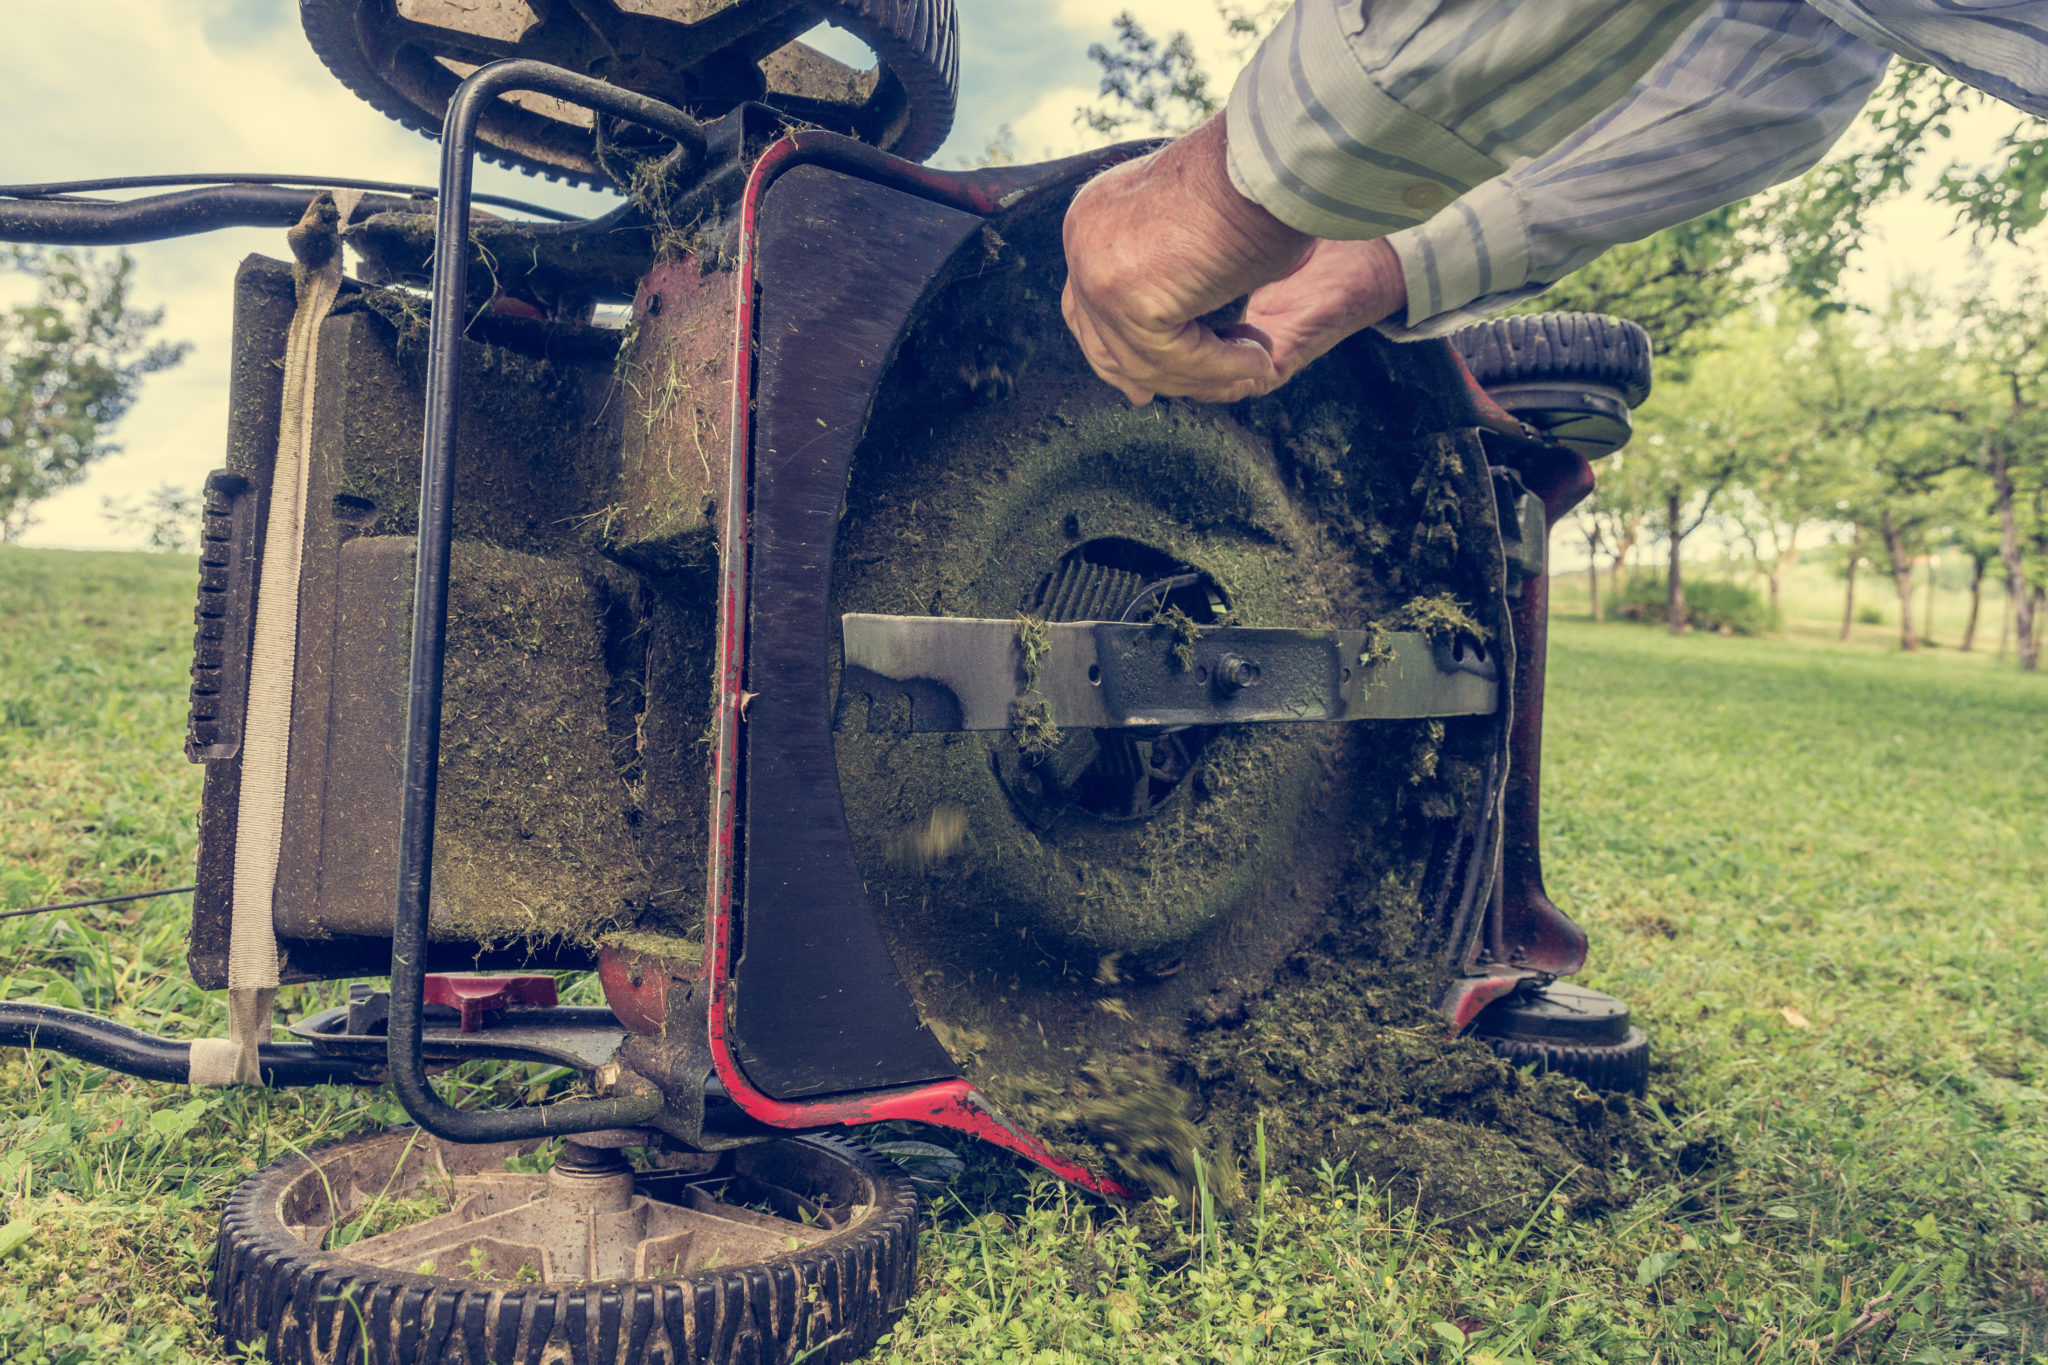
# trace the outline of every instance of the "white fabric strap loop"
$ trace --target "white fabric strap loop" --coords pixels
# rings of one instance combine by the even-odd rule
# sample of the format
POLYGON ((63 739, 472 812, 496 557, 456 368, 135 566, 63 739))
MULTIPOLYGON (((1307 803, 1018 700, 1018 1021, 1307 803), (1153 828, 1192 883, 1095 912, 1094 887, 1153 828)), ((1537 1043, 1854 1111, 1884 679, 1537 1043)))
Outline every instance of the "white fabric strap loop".
POLYGON ((228 967, 229 1038, 195 1042, 188 1073, 192 1085, 262 1084, 257 1047, 269 1037, 272 1006, 280 980, 273 910, 281 844, 295 666, 298 606, 320 326, 334 304, 344 274, 339 234, 361 198, 360 190, 331 191, 336 218, 332 228, 323 223, 325 203, 316 199, 290 240, 300 263, 295 272, 297 304, 287 337, 280 423, 257 598, 242 747, 228 967))

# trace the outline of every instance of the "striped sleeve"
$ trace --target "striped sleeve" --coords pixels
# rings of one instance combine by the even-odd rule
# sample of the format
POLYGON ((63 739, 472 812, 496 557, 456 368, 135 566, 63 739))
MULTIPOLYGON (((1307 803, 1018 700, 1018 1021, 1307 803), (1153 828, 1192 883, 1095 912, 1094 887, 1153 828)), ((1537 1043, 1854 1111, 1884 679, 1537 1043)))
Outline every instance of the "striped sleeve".
POLYGON ((1815 164, 1850 124, 1881 78, 1890 56, 1884 49, 1841 28, 1809 5, 1788 0, 1718 0, 1631 90, 1551 150, 1476 187, 1426 222, 1388 236, 1404 268, 1409 294, 1406 328, 1383 325, 1392 335, 1441 335, 1535 293, 1585 265, 1614 244, 1633 241, 1801 174, 1815 164))
POLYGON ((1232 90, 1227 113, 1229 168, 1236 188, 1297 229, 1325 238, 1368 239, 1419 223, 1516 162, 1545 151, 1625 93, 1709 0, 1300 0, 1262 44, 1232 90))
POLYGON ((1267 37, 1234 86, 1226 113, 1228 168, 1237 189, 1294 228, 1314 236, 1341 240, 1373 238, 1421 222, 1453 199, 1497 174, 1501 165, 1387 91, 1366 73, 1347 39, 1338 4, 1330 0, 1299 0, 1267 37))
POLYGON ((1846 30, 1907 58, 1933 66, 1989 94, 2037 116, 2048 116, 2048 4, 2041 0, 1809 0, 1846 30))

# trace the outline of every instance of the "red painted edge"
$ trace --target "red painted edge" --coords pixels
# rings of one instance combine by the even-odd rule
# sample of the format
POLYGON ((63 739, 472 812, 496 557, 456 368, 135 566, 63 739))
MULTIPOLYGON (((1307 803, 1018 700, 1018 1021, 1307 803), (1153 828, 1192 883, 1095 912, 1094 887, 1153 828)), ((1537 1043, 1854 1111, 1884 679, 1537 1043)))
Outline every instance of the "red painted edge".
POLYGON ((1530 438, 1530 431, 1523 422, 1499 406, 1471 372, 1462 355, 1453 347, 1446 347, 1461 375, 1475 425, 1490 429, 1502 435, 1525 440, 1530 438))
POLYGON ((1492 967, 1485 974, 1456 977, 1446 987, 1437 1007, 1451 1018, 1451 1031, 1454 1036, 1467 1030, 1486 1006, 1506 995, 1523 982, 1537 979, 1537 972, 1516 968, 1492 967))
MULTIPOLYGON (((1025 1157, 1061 1178, 1103 1196, 1135 1200, 1139 1193, 1102 1174, 1053 1154, 1040 1139, 1006 1122, 971 1083, 961 1078, 909 1087, 800 1101, 776 1100, 754 1087, 733 1054, 726 1009, 733 962, 733 880, 741 847, 739 737, 745 718, 752 402, 754 381, 755 265, 759 207, 767 189, 781 173, 807 161, 821 164, 970 212, 988 214, 1008 199, 982 178, 944 173, 861 149, 835 136, 798 133, 774 143, 753 166, 742 201, 734 337, 729 477, 721 533, 721 574, 714 704, 716 719, 711 853, 707 890, 708 1042, 714 1065, 731 1099, 749 1116, 770 1126, 798 1128, 911 1120, 966 1133, 1025 1157)), ((1117 149, 1101 157, 1102 165, 1131 153, 1117 149)))

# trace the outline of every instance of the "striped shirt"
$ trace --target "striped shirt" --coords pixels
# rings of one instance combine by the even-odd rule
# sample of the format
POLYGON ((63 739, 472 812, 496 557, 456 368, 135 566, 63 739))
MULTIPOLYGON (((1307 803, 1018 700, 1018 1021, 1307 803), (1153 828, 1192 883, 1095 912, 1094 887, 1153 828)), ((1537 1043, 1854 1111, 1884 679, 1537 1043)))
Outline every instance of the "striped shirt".
POLYGON ((1229 171, 1238 190, 1298 230, 1336 240, 1386 237, 1404 266, 1409 302, 1405 325, 1381 324, 1393 335, 1440 335, 1537 293, 1618 243, 1635 240, 1804 173, 1855 119, 1895 53, 1932 65, 2029 112, 2048 115, 2048 0, 1298 0, 1239 76, 1228 105, 1229 171))

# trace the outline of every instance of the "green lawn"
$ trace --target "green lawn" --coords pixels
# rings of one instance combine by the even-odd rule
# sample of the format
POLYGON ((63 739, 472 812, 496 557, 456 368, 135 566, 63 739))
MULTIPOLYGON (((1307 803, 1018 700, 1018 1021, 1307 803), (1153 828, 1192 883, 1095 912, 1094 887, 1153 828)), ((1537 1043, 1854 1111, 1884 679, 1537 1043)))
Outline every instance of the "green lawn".
MULTIPOLYGON (((1592 983, 1628 997, 1658 1048, 1650 1114, 1669 1157, 1621 1212, 1586 1219, 1550 1200, 1528 1225, 1496 1238, 1453 1237, 1331 1170, 1311 1189, 1268 1188, 1260 1212, 1202 1239, 1117 1213, 988 1157, 932 1199, 922 1292, 880 1359, 921 1362, 2036 1360, 2048 1362, 2048 895, 2048 684, 1944 649, 1914 658, 1814 640, 1672 639, 1651 628, 1564 621, 1554 631, 1546 780, 1549 884, 1594 936, 1592 983)), ((192 1092, 122 1081, 61 1059, 15 1055, 0 1069, 0 1358, 10 1362, 217 1359, 205 1322, 204 1260, 218 1201, 244 1172, 303 1143, 397 1116, 387 1094, 192 1092)), ((196 779, 179 754, 193 565, 181 558, 0 550, 0 903, 9 906, 174 883, 189 876, 196 779)), ((181 1035, 221 1030, 220 1005, 182 984, 182 897, 131 908, 0 921, 5 996, 87 1006, 181 1035)))

